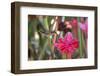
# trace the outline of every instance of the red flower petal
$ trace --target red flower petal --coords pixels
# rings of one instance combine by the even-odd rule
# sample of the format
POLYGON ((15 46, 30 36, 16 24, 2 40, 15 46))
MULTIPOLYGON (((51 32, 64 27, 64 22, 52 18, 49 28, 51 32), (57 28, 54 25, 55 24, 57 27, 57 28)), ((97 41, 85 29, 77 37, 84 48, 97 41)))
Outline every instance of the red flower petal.
POLYGON ((61 53, 65 53, 70 54, 68 53, 72 54, 79 46, 78 40, 74 39, 72 34, 73 33, 69 32, 65 35, 64 39, 60 38, 59 38, 57 43, 54 44, 56 48, 57 47, 60 51, 61 53))

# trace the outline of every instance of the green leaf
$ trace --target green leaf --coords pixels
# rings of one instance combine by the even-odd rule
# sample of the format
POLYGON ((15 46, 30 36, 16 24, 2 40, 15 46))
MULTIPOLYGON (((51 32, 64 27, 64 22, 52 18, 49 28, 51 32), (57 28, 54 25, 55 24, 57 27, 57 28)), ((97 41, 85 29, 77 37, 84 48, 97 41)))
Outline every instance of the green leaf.
MULTIPOLYGON (((41 60, 43 57, 45 53, 47 45, 48 45, 48 42, 46 38, 43 45, 43 48, 39 47, 41 48, 40 51, 39 58, 37 59, 41 60)), ((40 46, 41 46, 41 45, 40 44, 40 46)))
POLYGON ((49 31, 48 19, 48 17, 47 15, 44 19, 44 28, 49 31))

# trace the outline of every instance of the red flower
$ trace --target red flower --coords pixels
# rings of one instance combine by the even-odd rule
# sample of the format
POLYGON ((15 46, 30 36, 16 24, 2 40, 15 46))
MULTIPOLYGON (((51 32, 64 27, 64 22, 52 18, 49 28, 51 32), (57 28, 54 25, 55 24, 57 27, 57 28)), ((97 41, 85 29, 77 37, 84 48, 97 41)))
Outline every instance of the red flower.
POLYGON ((73 38, 73 36, 71 32, 68 32, 65 36, 64 38, 59 38, 58 41, 54 44, 56 48, 57 47, 62 54, 64 53, 72 55, 73 53, 79 46, 78 40, 73 38))
POLYGON ((88 32, 88 20, 86 18, 86 20, 83 24, 81 21, 80 26, 80 27, 83 32, 88 32))
POLYGON ((78 24, 77 18, 73 18, 75 19, 72 19, 71 23, 73 26, 77 26, 78 24))
POLYGON ((80 23, 79 26, 80 24, 80 29, 85 33, 86 39, 88 36, 88 19, 84 20, 86 21, 80 23))

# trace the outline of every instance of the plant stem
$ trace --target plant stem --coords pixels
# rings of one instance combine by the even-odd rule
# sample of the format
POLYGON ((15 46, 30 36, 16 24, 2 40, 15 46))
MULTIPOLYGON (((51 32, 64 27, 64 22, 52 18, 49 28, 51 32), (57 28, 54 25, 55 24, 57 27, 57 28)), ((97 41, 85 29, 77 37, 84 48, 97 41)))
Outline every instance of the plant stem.
POLYGON ((62 58, 65 59, 67 58, 65 57, 67 57, 65 53, 63 55, 62 53, 62 58))
POLYGON ((83 35, 84 35, 82 31, 82 39, 83 43, 84 53, 85 55, 83 56, 87 57, 87 49, 86 51, 87 47, 86 40, 85 39, 83 35))
POLYGON ((72 54, 68 53, 70 54, 67 54, 67 58, 70 59, 72 58, 72 54))
MULTIPOLYGON (((78 25, 78 32, 79 44, 79 49, 80 57, 81 59, 83 55, 82 42, 82 34, 80 29, 80 25, 78 25)), ((79 22, 79 17, 78 20, 79 22)))

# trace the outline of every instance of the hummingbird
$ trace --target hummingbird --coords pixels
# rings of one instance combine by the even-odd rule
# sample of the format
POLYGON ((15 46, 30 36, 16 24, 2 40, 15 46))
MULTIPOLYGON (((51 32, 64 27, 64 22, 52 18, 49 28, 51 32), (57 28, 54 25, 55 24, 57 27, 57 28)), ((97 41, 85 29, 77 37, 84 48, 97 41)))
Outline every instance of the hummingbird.
POLYGON ((54 31, 49 31, 43 32, 45 31, 39 31, 41 34, 47 37, 51 36, 49 37, 51 37, 55 34, 58 34, 54 31))

